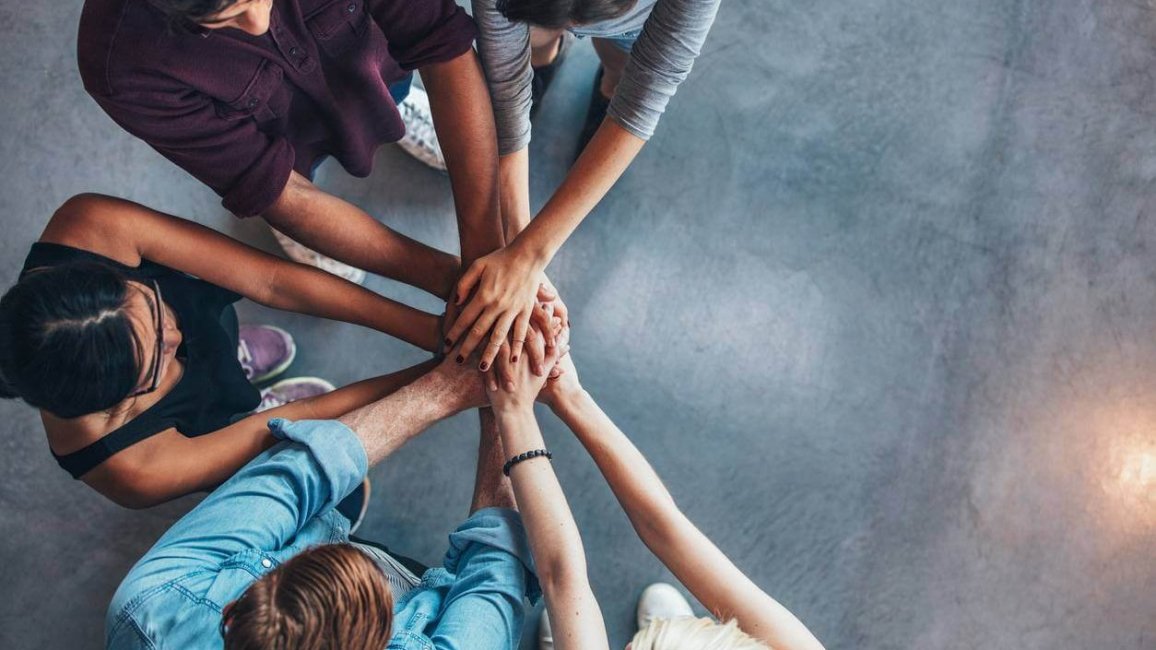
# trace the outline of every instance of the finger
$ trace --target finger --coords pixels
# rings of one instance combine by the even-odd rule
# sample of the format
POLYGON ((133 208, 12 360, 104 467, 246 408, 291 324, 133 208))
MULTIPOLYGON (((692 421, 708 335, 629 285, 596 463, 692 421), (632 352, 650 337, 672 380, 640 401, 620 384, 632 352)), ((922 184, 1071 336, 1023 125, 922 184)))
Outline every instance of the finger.
POLYGON ((545 376, 547 371, 547 358, 544 337, 539 333, 534 333, 527 341, 528 355, 531 360, 531 368, 535 375, 540 376, 545 376))
POLYGON ((543 302, 551 302, 557 299, 557 293, 550 287, 544 283, 540 283, 537 294, 537 300, 543 302))
POLYGON ((458 315, 447 335, 447 340, 450 340, 449 346, 458 343, 461 339, 466 330, 472 326, 484 310, 484 305, 479 300, 471 300, 458 315))
POLYGON ((499 385, 496 371, 491 371, 485 374, 486 385, 490 393, 496 393, 499 389, 499 385))
POLYGON ((512 324, 517 316, 515 312, 508 311, 503 313, 496 319, 491 331, 490 337, 487 345, 481 352, 480 370, 485 371, 489 369, 498 353, 506 343, 506 339, 512 324))
POLYGON ((530 366, 531 371, 536 375, 541 376, 541 372, 544 362, 543 346, 541 342, 542 335, 536 329, 532 328, 526 331, 526 340, 524 344, 524 354, 530 366))
POLYGON ((460 305, 465 301, 466 297, 470 294, 481 277, 485 267, 476 259, 459 280, 456 286, 455 293, 456 299, 455 304, 460 305))
POLYGON ((515 374, 516 366, 509 361, 509 345, 505 344, 500 350, 495 360, 493 371, 495 373, 500 384, 507 392, 514 392, 516 379, 515 374))
POLYGON ((548 325, 540 330, 544 338, 545 349, 548 351, 554 347, 554 334, 551 326, 553 317, 551 308, 549 307, 550 303, 538 303, 536 307, 542 314, 547 324, 548 325))
POLYGON ((486 335, 489 331, 496 317, 490 311, 486 311, 476 320, 461 344, 459 359, 468 359, 473 352, 485 339, 486 335))
POLYGON ((569 328, 569 311, 565 304, 559 300, 553 302, 554 309, 553 314, 557 317, 569 328))
POLYGON ((559 345, 558 340, 564 328, 563 321, 558 317, 552 317, 550 331, 553 335, 555 339, 555 345, 559 345))
POLYGON ((521 356, 533 312, 533 310, 523 312, 519 315, 514 325, 510 348, 510 355, 509 359, 511 364, 515 364, 521 356))

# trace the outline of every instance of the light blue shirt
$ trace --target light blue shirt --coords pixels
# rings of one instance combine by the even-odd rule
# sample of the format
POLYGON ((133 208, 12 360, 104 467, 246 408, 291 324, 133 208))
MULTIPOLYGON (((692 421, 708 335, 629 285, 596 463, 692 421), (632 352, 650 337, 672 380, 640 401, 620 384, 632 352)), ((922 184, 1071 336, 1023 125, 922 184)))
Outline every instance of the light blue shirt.
MULTIPOLYGON (((368 467, 366 452, 351 429, 335 421, 289 421, 277 419, 269 421, 270 431, 284 441, 256 457, 167 531, 129 572, 111 601, 106 620, 106 646, 117 650, 169 648, 187 650, 223 648, 219 628, 222 608, 240 596, 254 581, 308 547, 348 541, 349 521, 333 508, 362 481, 368 467)), ((394 634, 389 649, 467 648, 504 650, 516 646, 524 617, 523 598, 539 595, 520 515, 511 510, 487 509, 478 511, 451 535, 444 567, 427 571, 420 585, 395 603, 394 634)))

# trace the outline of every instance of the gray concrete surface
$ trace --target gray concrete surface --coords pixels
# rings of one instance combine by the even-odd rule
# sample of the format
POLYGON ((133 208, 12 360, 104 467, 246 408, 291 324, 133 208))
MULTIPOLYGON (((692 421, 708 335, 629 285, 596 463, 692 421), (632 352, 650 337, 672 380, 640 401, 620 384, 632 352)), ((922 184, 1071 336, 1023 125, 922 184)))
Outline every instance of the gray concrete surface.
MULTIPOLYGON (((586 384, 650 457, 690 516, 764 588, 795 611, 832 648, 1148 649, 1156 647, 1156 285, 1152 188, 1156 173, 1156 14, 1146 3, 1121 0, 871 0, 845 1, 726 0, 704 54, 645 153, 559 255, 550 270, 574 313, 574 353, 586 384)), ((1 1, 1 276, 11 279, 53 207, 80 190, 115 194, 206 223, 268 249, 275 247, 263 224, 227 216, 211 193, 112 124, 82 92, 73 56, 79 4, 1 1)), ((72 480, 52 463, 35 412, 20 403, 0 402, 0 648, 95 648, 100 646, 105 605, 126 569, 193 500, 143 512, 121 510, 72 480)), ((439 425, 373 472, 377 497, 364 532, 432 563, 468 504, 476 433, 471 415, 439 425)), ((593 582, 617 648, 630 638, 634 598, 649 581, 670 577, 637 540, 594 467, 555 419, 541 417, 587 546, 593 582)), ((369 181, 327 166, 320 182, 405 232, 446 248, 455 242, 447 181, 386 146, 369 181)), ((414 363, 423 355, 372 332, 246 306, 242 317, 285 325, 303 348, 292 372, 346 382, 414 363)), ((595 61, 584 43, 552 89, 535 130, 533 192, 539 203, 568 167, 595 61)), ((433 309, 431 301, 375 277, 369 286, 433 309)))

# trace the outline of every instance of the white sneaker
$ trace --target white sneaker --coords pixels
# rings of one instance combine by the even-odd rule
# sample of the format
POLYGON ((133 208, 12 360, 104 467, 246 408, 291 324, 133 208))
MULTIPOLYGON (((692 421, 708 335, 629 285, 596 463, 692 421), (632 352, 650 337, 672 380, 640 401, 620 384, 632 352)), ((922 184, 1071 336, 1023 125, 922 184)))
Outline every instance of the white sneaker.
POLYGON ((428 95, 424 90, 416 86, 412 86, 408 95, 398 106, 401 117, 406 127, 406 134, 396 143, 410 155, 433 169, 445 172, 447 169, 434 126, 428 95))
POLYGON ((654 583, 647 587, 640 596, 637 608, 637 623, 640 630, 648 626, 655 619, 666 619, 690 616, 694 615, 692 608, 687 600, 678 589, 668 583, 654 583))
POLYGON ((299 243, 274 228, 270 228, 279 244, 290 259, 299 263, 315 267, 347 280, 356 284, 362 284, 367 276, 365 271, 323 255, 299 243))
POLYGON ((554 650, 554 644, 548 612, 543 608, 539 621, 538 636, 538 650, 554 650))
POLYGON ((300 400, 319 396, 333 391, 337 388, 328 381, 315 377, 296 377, 282 380, 260 391, 261 401, 254 412, 262 412, 300 400))

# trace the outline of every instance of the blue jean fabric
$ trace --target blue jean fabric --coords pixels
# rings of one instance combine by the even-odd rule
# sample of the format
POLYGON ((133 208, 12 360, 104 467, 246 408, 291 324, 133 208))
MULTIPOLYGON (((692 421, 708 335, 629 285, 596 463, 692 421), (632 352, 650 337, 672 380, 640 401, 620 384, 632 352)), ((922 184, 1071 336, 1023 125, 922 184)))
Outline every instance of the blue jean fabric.
MULTIPOLYGON (((256 457, 169 529, 126 576, 110 603, 106 619, 106 647, 116 649, 180 648, 186 650, 223 648, 219 628, 222 608, 237 598, 255 581, 290 558, 316 545, 348 542, 349 521, 333 507, 362 481, 369 464, 359 439, 349 428, 335 421, 289 421, 276 419, 269 421, 270 431, 284 441, 256 457)), ((444 568, 427 571, 420 586, 398 601, 393 648, 509 648, 515 646, 521 627, 522 597, 537 594, 521 520, 515 511, 482 509, 452 534, 444 568)))

